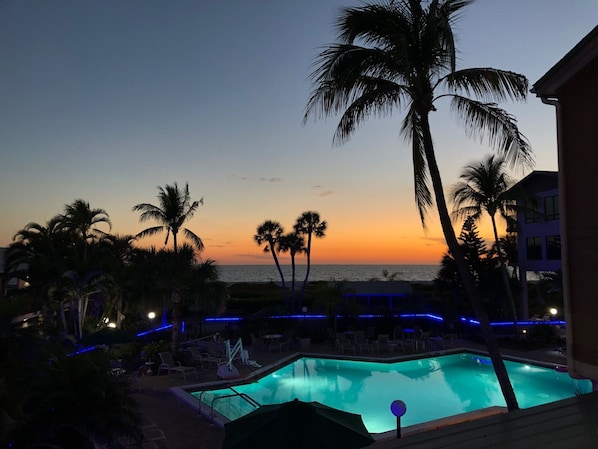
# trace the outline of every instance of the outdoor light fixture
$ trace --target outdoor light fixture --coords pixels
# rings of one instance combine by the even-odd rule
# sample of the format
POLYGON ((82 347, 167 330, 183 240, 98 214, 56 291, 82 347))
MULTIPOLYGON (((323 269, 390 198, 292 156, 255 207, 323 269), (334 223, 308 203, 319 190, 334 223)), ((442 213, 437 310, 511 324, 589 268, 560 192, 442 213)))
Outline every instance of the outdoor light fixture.
POLYGON ((400 419, 406 412, 406 405, 403 401, 399 400, 394 400, 391 404, 390 408, 392 413, 396 416, 397 420, 397 426, 396 435, 397 439, 401 439, 401 430, 400 419))
POLYGON ((558 309, 554 307, 553 307, 549 309, 549 311, 552 316, 556 316, 558 313, 558 309))
POLYGON ((147 315, 150 320, 153 320, 156 316, 155 312, 152 311, 147 314, 149 315, 147 315))

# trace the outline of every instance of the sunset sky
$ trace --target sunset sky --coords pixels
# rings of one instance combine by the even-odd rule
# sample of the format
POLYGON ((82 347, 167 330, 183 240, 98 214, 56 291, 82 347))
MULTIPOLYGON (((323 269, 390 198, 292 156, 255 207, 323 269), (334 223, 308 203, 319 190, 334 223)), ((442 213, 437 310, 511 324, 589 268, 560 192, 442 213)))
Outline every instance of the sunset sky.
MULTIPOLYGON (((307 78, 320 47, 335 42, 334 21, 341 7, 362 4, 351 0, 142 0, 2 0, 0 10, 0 246, 8 246, 16 232, 30 222, 44 223, 78 197, 109 213, 115 234, 135 234, 151 224, 140 224, 132 206, 144 202, 157 204, 157 186, 188 182, 193 199, 204 198, 205 203, 188 225, 206 244, 202 256, 223 264, 259 264, 271 261, 252 240, 258 225, 267 219, 278 220, 289 230, 302 211, 315 210, 329 223, 326 238, 314 242, 313 263, 377 263, 381 264, 438 263, 446 248, 433 208, 428 218, 428 231, 423 230, 415 207, 410 149, 399 135, 400 111, 388 118, 368 121, 346 146, 332 147, 332 138, 337 122, 334 118, 302 125, 302 117, 311 87, 307 78)), ((460 68, 489 66, 522 73, 534 83, 598 23, 598 0, 478 0, 465 10, 457 30, 460 68)), ((448 103, 439 103, 431 125, 445 187, 455 183, 463 166, 487 155, 490 149, 468 138, 448 112, 448 103)), ((502 105, 515 116, 534 149, 537 170, 557 170, 555 111, 530 94, 526 104, 502 105)), ((162 247, 164 235, 154 241, 142 240, 138 244, 162 247)), ((492 237, 486 221, 481 227, 484 237, 492 237)), ((512 173, 518 179, 528 173, 512 173)))

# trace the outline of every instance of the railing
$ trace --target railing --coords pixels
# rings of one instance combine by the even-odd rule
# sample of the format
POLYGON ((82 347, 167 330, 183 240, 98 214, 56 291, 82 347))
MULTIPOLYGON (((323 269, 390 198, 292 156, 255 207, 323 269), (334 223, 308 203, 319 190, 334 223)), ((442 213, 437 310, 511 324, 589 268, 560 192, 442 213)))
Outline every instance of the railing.
MULTIPOLYGON (((210 406, 210 419, 212 423, 214 420, 214 410, 215 402, 218 400, 233 397, 238 397, 242 399, 248 403, 252 406, 257 408, 261 406, 261 404, 250 396, 245 393, 239 392, 230 386, 229 389, 234 393, 226 395, 218 396, 212 399, 210 406)), ((202 400, 203 394, 211 390, 205 390, 200 393, 199 398, 199 402, 198 413, 201 414, 202 400)))

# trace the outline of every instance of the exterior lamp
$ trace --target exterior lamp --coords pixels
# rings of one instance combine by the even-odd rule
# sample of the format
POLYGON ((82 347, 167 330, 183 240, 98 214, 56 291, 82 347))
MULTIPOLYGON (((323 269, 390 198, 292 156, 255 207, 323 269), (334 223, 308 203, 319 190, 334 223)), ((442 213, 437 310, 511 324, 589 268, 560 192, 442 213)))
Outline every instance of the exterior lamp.
POLYGON ((155 312, 151 311, 153 312, 149 312, 147 316, 151 320, 155 319, 156 315, 155 312))
POLYGON ((396 435, 397 439, 401 439, 401 430, 400 419, 406 412, 406 405, 403 401, 399 400, 394 400, 391 404, 390 408, 392 413, 396 416, 397 420, 397 428, 396 435))
POLYGON ((558 313, 558 309, 554 307, 553 307, 549 309, 550 314, 554 317, 556 317, 558 313))

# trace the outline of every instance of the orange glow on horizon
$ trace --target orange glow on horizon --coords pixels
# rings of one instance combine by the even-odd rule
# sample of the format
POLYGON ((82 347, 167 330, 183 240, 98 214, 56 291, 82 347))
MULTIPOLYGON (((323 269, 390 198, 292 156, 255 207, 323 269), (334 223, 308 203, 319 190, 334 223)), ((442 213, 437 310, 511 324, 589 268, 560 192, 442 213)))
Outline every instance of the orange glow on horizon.
MULTIPOLYGON (((423 230, 418 219, 409 219, 404 213, 401 217, 388 213, 383 222, 360 217, 354 220, 329 220, 329 227, 324 238, 314 239, 312 243, 312 264, 371 264, 375 265, 424 264, 438 265, 448 249, 439 227, 431 220, 427 234, 423 230)), ((213 222, 200 220, 190 228, 204 240, 205 249, 200 256, 201 260, 212 260, 219 265, 268 265, 273 263, 271 254, 263 252, 263 248, 254 243, 253 238, 258 220, 248 219, 242 221, 229 219, 223 221, 213 222)), ((173 249, 173 240, 171 235, 166 247, 164 243, 166 233, 161 233, 151 237, 138 240, 133 245, 142 248, 153 247, 157 250, 173 249)), ((114 221, 118 224, 118 229, 114 226, 111 233, 117 235, 135 234, 145 227, 138 223, 114 221)), ((487 249, 491 246, 493 233, 488 218, 478 225, 479 235, 487 240, 487 249)), ((289 254, 280 254, 281 264, 290 264, 289 254)), ((305 255, 297 255, 296 264, 305 264, 305 255)), ((179 246, 187 241, 181 233, 178 237, 179 246)), ((499 235, 504 235, 504 227, 500 224, 499 235)), ((460 226, 454 225, 456 235, 460 233, 460 226)), ((7 238, 6 247, 12 241, 7 238)))

